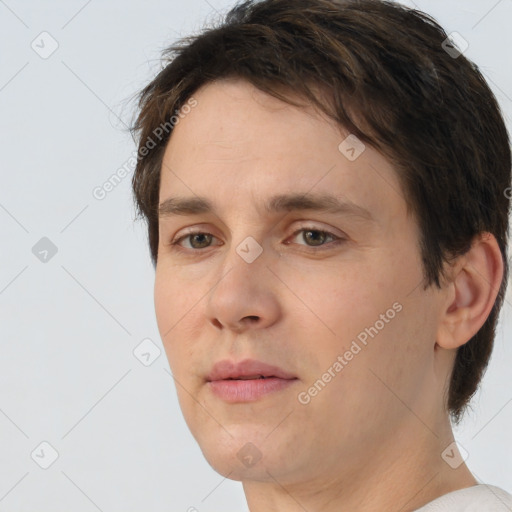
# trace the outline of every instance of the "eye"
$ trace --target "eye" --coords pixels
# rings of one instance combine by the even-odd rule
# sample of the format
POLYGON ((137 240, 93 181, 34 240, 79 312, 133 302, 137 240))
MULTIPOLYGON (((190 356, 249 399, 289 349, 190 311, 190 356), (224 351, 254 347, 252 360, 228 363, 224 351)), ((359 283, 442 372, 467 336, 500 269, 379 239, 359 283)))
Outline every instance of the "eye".
MULTIPOLYGON (((301 229, 297 230, 293 233, 292 238, 296 238, 299 233, 303 233, 302 240, 306 242, 306 246, 311 247, 322 247, 326 245, 337 245, 345 240, 328 231, 318 229, 314 227, 302 227, 301 229)), ((208 248, 215 237, 210 233, 199 231, 191 231, 174 240, 170 244, 173 246, 177 246, 186 250, 199 251, 199 250, 208 248), (189 241, 189 247, 183 247, 181 242, 185 240, 189 241)), ((289 242, 284 243, 289 244, 289 242)))
POLYGON ((180 245, 181 241, 188 239, 192 247, 185 247, 185 249, 190 249, 194 250, 207 248, 213 237, 215 238, 212 234, 204 232, 198 231, 192 231, 184 235, 171 242, 172 246, 180 245))
POLYGON ((327 239, 331 239, 332 243, 336 245, 339 243, 343 242, 343 239, 339 237, 328 231, 318 229, 314 227, 308 227, 306 226, 294 232, 292 238, 296 237, 300 233, 302 233, 302 240, 306 241, 306 245, 310 247, 323 247, 327 239))

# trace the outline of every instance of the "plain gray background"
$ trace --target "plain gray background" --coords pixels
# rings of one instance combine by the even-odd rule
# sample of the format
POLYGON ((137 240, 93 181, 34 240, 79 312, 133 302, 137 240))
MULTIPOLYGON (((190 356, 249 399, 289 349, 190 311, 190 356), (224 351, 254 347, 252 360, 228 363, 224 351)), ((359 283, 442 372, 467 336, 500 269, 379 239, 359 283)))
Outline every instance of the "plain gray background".
MULTIPOLYGON (((136 149, 126 129, 132 118, 134 104, 127 100, 160 70, 159 55, 165 45, 200 29, 205 21, 213 21, 234 3, 226 0, 211 0, 123 2, 116 0, 74 0, 45 2, 0 0, 0 113, 1 147, 0 230, 2 237, 0 257, 0 511, 76 512, 187 511, 247 511, 241 484, 222 478, 205 462, 182 417, 156 325, 153 306, 153 273, 143 224, 135 221, 130 185, 133 166, 126 164, 136 149), (92 192, 123 166, 131 172, 100 201, 92 192), (152 348, 150 366, 144 365, 132 352, 143 340, 152 348), (51 463, 54 449, 59 457, 46 469, 40 467, 51 463)), ((507 294, 492 359, 481 389, 473 401, 473 411, 456 431, 457 442, 468 452, 468 466, 480 481, 498 485, 512 493, 512 390, 510 372, 512 360, 512 293, 507 294)), ((431 1, 416 0, 414 5, 436 17, 449 33, 456 30, 470 43, 465 54, 479 65, 501 104, 510 131, 512 107, 512 74, 510 62, 512 7, 511 0, 431 1)))

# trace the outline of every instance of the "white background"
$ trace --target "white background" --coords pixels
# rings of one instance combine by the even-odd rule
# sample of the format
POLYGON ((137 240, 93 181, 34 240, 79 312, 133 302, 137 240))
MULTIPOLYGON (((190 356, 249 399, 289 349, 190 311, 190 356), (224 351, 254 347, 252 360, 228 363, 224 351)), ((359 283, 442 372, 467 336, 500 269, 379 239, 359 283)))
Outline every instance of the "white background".
MULTIPOLYGON (((136 147, 126 129, 132 119, 133 103, 128 100, 159 71, 159 52, 178 37, 199 30, 205 21, 213 21, 233 3, 226 0, 153 0, 134 2, 89 0, 45 1, 0 0, 0 126, 1 140, 0 231, 2 238, 0 257, 0 511, 77 512, 185 511, 191 506, 202 512, 221 510, 239 512, 247 509, 240 483, 224 479, 209 467, 187 428, 178 407, 174 385, 158 334, 153 305, 153 273, 143 223, 136 222, 130 187, 131 173, 102 200, 94 199, 92 192, 128 161, 136 147), (133 356, 132 350, 145 338, 149 337, 163 352, 148 368, 133 356), (46 30, 60 47, 48 58, 43 60, 30 46, 46 30), (59 251, 43 264, 31 250, 42 237, 48 237, 59 251), (40 461, 50 456, 50 449, 38 447, 43 440, 51 444, 60 456, 48 469, 43 469, 30 457, 35 448, 40 461)), ((481 390, 473 400, 473 411, 456 433, 457 440, 469 454, 468 465, 480 481, 498 485, 512 493, 512 390, 510 372, 512 360, 512 293, 507 294, 493 356, 481 390)), ((466 55, 479 65, 499 100, 511 130, 512 96, 512 72, 510 62, 512 7, 511 0, 431 1, 416 0, 416 5, 438 19, 448 32, 457 31, 470 43, 466 55)))

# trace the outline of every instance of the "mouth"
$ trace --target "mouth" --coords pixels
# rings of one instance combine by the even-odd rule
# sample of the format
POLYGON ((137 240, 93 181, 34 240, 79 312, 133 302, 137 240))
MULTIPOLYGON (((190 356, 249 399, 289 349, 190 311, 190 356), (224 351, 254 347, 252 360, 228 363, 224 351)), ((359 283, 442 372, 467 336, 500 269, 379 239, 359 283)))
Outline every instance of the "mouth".
POLYGON ((218 397, 227 402, 233 403, 252 402, 260 399, 267 395, 276 393, 285 389, 299 378, 279 367, 251 359, 247 359, 237 363, 227 360, 220 361, 213 366, 212 370, 206 379, 207 384, 212 392, 218 397))
POLYGON ((252 376, 247 376, 231 377, 227 379, 223 379, 226 380, 246 380, 263 379, 274 378, 274 376, 267 376, 259 375, 256 375, 252 376))
POLYGON ((222 360, 214 364, 210 372, 206 378, 207 381, 230 380, 247 380, 273 378, 277 378, 287 380, 296 378, 296 376, 278 366, 268 364, 264 362, 252 359, 246 359, 239 362, 227 360, 222 360))

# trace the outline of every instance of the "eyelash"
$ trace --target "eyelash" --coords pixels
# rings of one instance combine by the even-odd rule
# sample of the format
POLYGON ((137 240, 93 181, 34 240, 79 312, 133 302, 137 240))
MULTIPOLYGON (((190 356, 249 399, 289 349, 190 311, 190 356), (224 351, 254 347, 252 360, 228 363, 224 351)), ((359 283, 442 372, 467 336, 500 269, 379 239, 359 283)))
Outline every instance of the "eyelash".
MULTIPOLYGON (((328 231, 318 229, 314 227, 309 227, 305 226, 292 233, 291 238, 295 237, 298 233, 310 231, 324 234, 333 239, 330 247, 325 248, 325 246, 330 244, 326 243, 319 246, 312 246, 304 245, 307 247, 318 251, 325 250, 342 243, 346 240, 340 237, 339 237, 328 231)), ((199 252, 210 248, 210 246, 200 249, 194 249, 184 248, 179 245, 182 240, 199 234, 204 235, 209 235, 210 233, 202 231, 191 231, 170 242, 170 245, 183 252, 199 252)))

